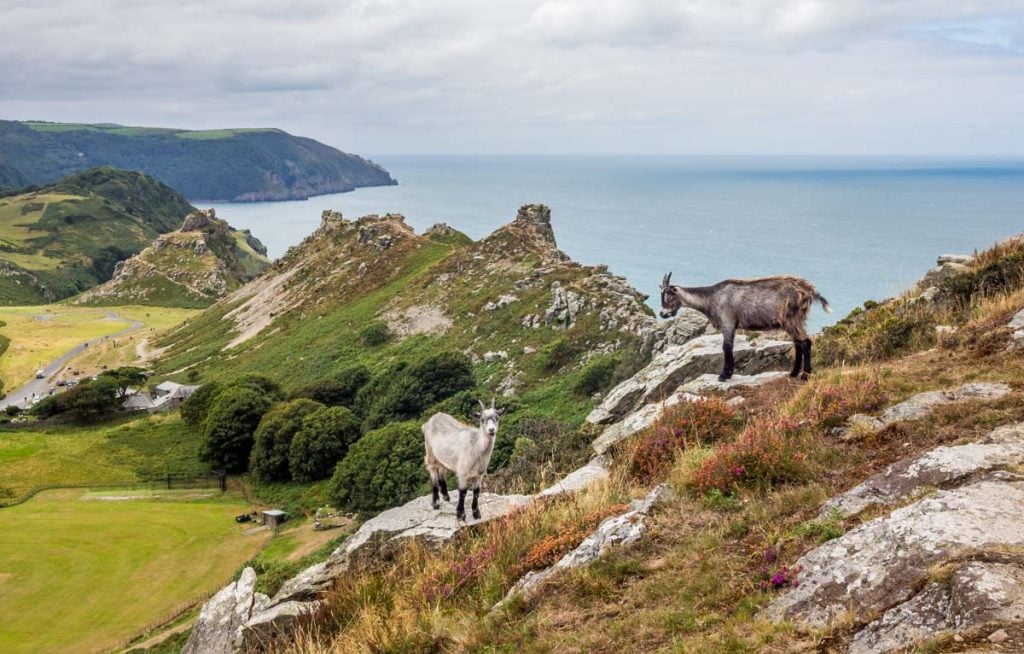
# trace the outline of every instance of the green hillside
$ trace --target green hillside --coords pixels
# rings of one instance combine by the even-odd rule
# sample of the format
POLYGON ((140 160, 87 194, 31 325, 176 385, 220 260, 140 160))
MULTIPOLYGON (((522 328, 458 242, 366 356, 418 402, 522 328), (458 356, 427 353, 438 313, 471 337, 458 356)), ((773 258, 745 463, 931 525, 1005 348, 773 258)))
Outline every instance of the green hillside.
POLYGON ((175 188, 190 198, 225 201, 248 201, 302 199, 321 194, 350 191, 358 187, 392 185, 396 183, 383 168, 358 156, 345 153, 309 138, 298 137, 276 129, 226 129, 195 131, 176 129, 64 123, 0 121, 0 189, 17 189, 29 184, 50 184, 70 173, 96 166, 107 165, 143 172, 175 188))
POLYGON ((175 229, 193 208, 182 195, 165 185, 142 174, 108 168, 97 168, 81 172, 38 190, 0 198, 0 305, 36 304, 58 300, 78 293, 110 279, 118 262, 140 251, 160 234, 175 229))

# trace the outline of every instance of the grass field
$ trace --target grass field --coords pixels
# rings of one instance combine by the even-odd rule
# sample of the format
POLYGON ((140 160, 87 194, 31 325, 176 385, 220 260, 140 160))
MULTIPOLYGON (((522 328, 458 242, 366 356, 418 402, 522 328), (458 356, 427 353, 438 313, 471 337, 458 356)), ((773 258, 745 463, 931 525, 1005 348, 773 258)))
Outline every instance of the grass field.
POLYGON ((14 501, 33 489, 50 485, 119 484, 154 478, 167 474, 197 476, 205 473, 205 467, 198 462, 199 435, 187 427, 176 413, 143 417, 118 423, 86 427, 48 426, 0 431, 0 504, 14 501))
POLYGON ((116 333, 130 326, 130 319, 142 322, 146 325, 131 335, 100 344, 99 350, 82 352, 83 362, 74 361, 72 365, 126 365, 135 360, 135 342, 177 324, 195 314, 195 310, 138 306, 97 308, 57 305, 0 307, 0 319, 7 324, 0 328, 0 333, 12 340, 7 350, 0 358, 0 377, 4 382, 4 389, 13 390, 31 379, 36 371, 83 342, 116 333), (116 313, 119 318, 111 319, 111 313, 116 313))
POLYGON ((246 535, 232 518, 249 506, 239 499, 189 499, 173 495, 159 499, 102 500, 106 496, 125 496, 123 491, 62 490, 44 492, 24 504, 0 511, 4 526, 0 547, 0 615, 4 616, 0 637, 0 651, 10 654, 37 652, 90 652, 110 649, 219 589, 244 561, 254 556, 269 536, 268 532, 246 535))
POLYGON ((119 125, 107 124, 54 123, 42 121, 21 121, 24 125, 35 131, 56 133, 76 131, 87 131, 100 132, 128 137, 173 134, 180 138, 200 140, 211 140, 227 138, 239 133, 249 132, 274 131, 269 128, 241 128, 198 130, 183 130, 171 128, 124 126, 119 125))

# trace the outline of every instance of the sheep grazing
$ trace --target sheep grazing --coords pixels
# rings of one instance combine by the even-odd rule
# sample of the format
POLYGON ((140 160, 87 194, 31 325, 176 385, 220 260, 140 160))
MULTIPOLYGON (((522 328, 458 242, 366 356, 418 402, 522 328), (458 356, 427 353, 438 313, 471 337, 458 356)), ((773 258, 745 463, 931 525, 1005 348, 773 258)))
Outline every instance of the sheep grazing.
POLYGON ((736 329, 759 330, 782 329, 793 339, 795 347, 795 360, 790 376, 807 379, 811 372, 811 341, 806 332, 806 320, 813 301, 818 301, 826 312, 832 312, 827 300, 818 293, 812 284, 801 278, 781 276, 750 280, 726 280, 709 287, 682 287, 670 285, 671 272, 664 276, 661 287, 661 318, 672 318, 684 306, 700 311, 723 335, 724 366, 718 380, 725 381, 734 374, 733 347, 736 329))
POLYGON ((435 413, 422 427, 425 445, 425 464, 432 482, 432 505, 434 509, 440 509, 439 494, 443 495, 445 501, 450 501, 445 476, 447 471, 453 471, 457 475, 459 495, 456 513, 457 520, 465 520, 465 498, 468 488, 473 488, 472 509, 473 519, 481 519, 478 503, 482 479, 488 468, 499 424, 499 414, 492 399, 490 409, 480 400, 481 413, 479 427, 473 427, 462 423, 446 413, 435 413))

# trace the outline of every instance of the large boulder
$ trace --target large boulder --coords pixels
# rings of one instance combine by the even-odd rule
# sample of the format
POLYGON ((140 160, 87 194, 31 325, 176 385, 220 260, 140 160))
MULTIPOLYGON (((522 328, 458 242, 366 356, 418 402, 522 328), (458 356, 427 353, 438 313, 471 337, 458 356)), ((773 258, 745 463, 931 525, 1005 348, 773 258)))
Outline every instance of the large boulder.
POLYGON ((252 567, 246 567, 236 582, 232 582, 223 588, 204 604, 189 638, 182 650, 182 654, 230 654, 242 647, 243 641, 242 631, 247 622, 255 615, 266 609, 270 600, 265 594, 255 592, 256 574, 252 567))
MULTIPOLYGON (((646 404, 662 400, 671 395, 679 386, 704 374, 720 372, 723 362, 722 335, 705 335, 678 346, 669 347, 659 354, 642 370, 610 391, 602 403, 587 416, 587 421, 592 424, 610 424, 618 421, 629 413, 646 404)), ((735 337, 734 356, 737 373, 749 375, 789 365, 792 348, 792 343, 768 339, 749 340, 743 335, 735 337)))
POLYGON ((1011 331, 1011 341, 1009 349, 1019 349, 1024 348, 1024 308, 1014 315, 1008 324, 1008 327, 1011 331))

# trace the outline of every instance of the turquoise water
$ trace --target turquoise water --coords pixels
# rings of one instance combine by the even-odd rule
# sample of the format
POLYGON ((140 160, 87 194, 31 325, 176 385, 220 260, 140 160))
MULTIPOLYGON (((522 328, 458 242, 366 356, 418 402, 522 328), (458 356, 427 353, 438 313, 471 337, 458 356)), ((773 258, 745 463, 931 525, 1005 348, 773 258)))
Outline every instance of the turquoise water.
POLYGON ((1024 230, 1024 160, 805 158, 558 157, 383 156, 374 158, 399 180, 399 186, 365 189, 298 202, 213 205, 233 226, 251 229, 277 257, 316 228, 324 208, 341 210, 349 219, 370 213, 402 213, 418 232, 442 220, 478 239, 511 220, 522 203, 543 203, 552 207, 552 221, 559 246, 575 260, 588 264, 604 263, 654 299, 662 273, 671 270, 676 284, 707 285, 725 278, 791 274, 810 279, 836 308, 830 317, 816 308, 811 318, 814 329, 834 321, 865 300, 889 297, 912 285, 944 252, 970 252, 1024 230))

